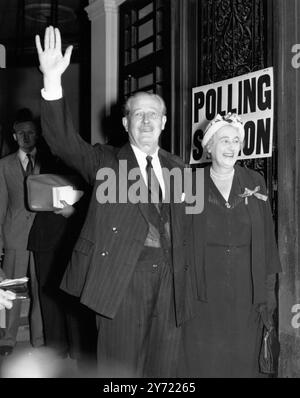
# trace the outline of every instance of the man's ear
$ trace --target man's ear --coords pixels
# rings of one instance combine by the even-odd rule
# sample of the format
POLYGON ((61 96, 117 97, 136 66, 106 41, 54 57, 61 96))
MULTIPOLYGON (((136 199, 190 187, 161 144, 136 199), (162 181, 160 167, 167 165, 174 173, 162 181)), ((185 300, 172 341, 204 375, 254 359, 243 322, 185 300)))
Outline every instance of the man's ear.
POLYGON ((127 133, 128 131, 128 121, 127 117, 123 117, 122 119, 122 123, 124 127, 124 128, 126 131, 127 133))
POLYGON ((164 115, 162 118, 162 125, 161 126, 162 130, 164 130, 166 122, 167 122, 167 117, 164 115))
POLYGON ((15 133, 13 135, 14 140, 17 141, 17 137, 15 133))

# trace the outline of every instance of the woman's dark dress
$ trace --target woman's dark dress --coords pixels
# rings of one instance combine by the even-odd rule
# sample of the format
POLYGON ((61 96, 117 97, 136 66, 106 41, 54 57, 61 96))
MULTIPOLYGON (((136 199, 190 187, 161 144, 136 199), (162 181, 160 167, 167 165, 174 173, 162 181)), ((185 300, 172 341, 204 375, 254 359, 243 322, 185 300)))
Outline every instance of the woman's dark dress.
POLYGON ((206 206, 207 216, 206 276, 207 280, 207 294, 208 302, 198 302, 197 315, 192 321, 187 322, 183 329, 184 341, 180 375, 186 377, 259 377, 258 370, 258 360, 262 329, 259 313, 257 311, 257 306, 252 305, 251 250, 251 224, 245 200, 237 195, 243 192, 235 175, 233 182, 231 192, 227 203, 210 178, 209 185, 209 198, 206 206))

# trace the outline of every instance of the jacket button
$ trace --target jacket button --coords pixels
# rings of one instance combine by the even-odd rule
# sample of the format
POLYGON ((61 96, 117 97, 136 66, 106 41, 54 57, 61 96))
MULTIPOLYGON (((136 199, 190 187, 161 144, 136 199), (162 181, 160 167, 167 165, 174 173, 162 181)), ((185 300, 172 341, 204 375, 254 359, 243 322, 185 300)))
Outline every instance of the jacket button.
POLYGON ((117 227, 113 227, 112 230, 115 234, 119 232, 118 231, 117 227))
POLYGON ((185 265, 184 268, 186 270, 188 270, 189 266, 190 265, 185 265))
POLYGON ((104 257, 108 255, 108 252, 106 251, 102 251, 101 253, 101 257, 102 256, 104 257))
POLYGON ((153 268, 157 268, 159 266, 157 264, 153 264, 152 266, 153 268))

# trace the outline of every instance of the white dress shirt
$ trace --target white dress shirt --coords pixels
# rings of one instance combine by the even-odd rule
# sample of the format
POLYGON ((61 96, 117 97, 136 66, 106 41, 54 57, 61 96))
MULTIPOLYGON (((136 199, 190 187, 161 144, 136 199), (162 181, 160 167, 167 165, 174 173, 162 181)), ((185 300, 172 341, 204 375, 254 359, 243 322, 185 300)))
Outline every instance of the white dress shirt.
MULTIPOLYGON (((18 152, 18 156, 20 160, 22 166, 24 170, 25 171, 26 171, 27 163, 28 165, 29 160, 27 156, 27 152, 26 154, 23 150, 19 149, 18 152)), ((31 158, 33 166, 34 168, 36 157, 36 155, 37 151, 35 147, 32 152, 28 153, 31 155, 31 158)))
MULTIPOLYGON (((152 164, 154 172, 159 182, 162 193, 163 199, 165 199, 165 186, 162 169, 161 165, 159 160, 158 153, 159 148, 158 147, 154 154, 151 155, 152 159, 152 164)), ((146 170, 147 162, 146 158, 148 155, 142 151, 137 147, 136 146, 131 144, 131 146, 133 150, 140 168, 145 184, 148 185, 147 173, 146 170)))

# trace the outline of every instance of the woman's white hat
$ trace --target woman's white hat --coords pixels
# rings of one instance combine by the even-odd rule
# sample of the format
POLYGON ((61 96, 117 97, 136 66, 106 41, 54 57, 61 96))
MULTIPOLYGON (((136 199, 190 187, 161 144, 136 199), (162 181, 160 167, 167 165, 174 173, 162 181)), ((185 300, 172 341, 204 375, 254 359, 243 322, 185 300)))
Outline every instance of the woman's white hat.
POLYGON ((227 115, 223 116, 219 114, 209 123, 204 132, 204 136, 202 142, 202 147, 204 148, 209 141, 216 132, 221 128, 229 125, 237 129, 238 133, 239 133, 241 142, 243 142, 245 134, 242 120, 241 119, 237 114, 228 113, 227 115))

